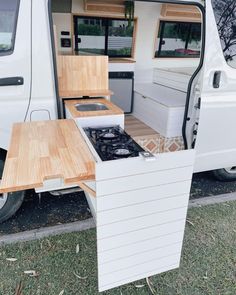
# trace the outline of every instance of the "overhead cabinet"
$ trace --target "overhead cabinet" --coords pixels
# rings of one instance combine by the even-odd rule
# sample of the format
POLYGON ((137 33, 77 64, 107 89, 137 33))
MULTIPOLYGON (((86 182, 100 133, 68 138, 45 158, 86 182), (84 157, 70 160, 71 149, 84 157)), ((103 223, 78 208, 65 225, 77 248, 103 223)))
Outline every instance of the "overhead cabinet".
POLYGON ((84 0, 84 5, 86 13, 87 12, 102 12, 124 14, 125 11, 124 0, 84 0))
POLYGON ((191 5, 187 5, 171 4, 162 4, 161 16, 165 18, 172 18, 184 20, 189 19, 187 20, 197 21, 201 22, 201 14, 200 10, 196 7, 191 5))

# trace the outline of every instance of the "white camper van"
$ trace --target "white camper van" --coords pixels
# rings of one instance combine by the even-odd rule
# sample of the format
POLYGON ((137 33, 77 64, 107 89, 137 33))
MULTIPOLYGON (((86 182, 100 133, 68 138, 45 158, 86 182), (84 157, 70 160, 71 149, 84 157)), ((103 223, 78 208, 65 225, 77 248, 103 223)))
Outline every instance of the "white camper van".
POLYGON ((71 189, 80 187, 85 193, 97 226, 97 245, 99 290, 103 291, 145 277, 179 267, 192 176, 194 172, 214 170, 219 179, 236 180, 236 136, 233 131, 236 120, 236 2, 231 0, 180 1, 176 0, 129 1, 117 0, 7 0, 0 0, 0 143, 3 173, 0 189, 0 221, 5 220, 14 214, 23 201, 25 189, 33 189, 37 192, 71 189))

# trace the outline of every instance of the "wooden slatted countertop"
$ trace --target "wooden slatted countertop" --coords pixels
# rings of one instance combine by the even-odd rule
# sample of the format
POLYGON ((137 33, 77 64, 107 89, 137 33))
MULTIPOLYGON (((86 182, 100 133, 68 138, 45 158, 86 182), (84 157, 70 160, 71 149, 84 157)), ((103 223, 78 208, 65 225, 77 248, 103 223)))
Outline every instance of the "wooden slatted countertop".
POLYGON ((76 184, 80 181, 85 180, 95 180, 95 162, 93 157, 78 128, 73 120, 56 120, 52 121, 31 122, 14 124, 10 146, 7 156, 2 180, 0 188, 1 193, 37 188, 42 188, 44 180, 57 179, 59 178, 64 180, 64 184, 71 185, 76 184))
POLYGON ((86 117, 102 116, 111 115, 122 115, 125 113, 121 109, 106 99, 102 99, 88 99, 70 100, 66 100, 65 103, 66 108, 68 109, 73 118, 86 117), (81 104, 96 103, 100 103, 105 104, 108 108, 108 110, 92 111, 87 111, 83 112, 79 111, 75 108, 75 105, 79 103, 81 104))

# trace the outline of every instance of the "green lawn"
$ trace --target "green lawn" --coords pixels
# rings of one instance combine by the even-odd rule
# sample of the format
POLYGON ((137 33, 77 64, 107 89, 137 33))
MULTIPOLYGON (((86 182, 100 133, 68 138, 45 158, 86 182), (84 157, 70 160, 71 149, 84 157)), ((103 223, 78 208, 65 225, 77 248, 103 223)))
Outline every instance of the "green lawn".
MULTIPOLYGON (((111 295, 153 294, 164 295, 174 295, 178 294, 185 295, 236 295, 236 202, 193 209, 189 210, 185 239, 183 255, 180 269, 150 278, 150 283, 153 287, 152 293, 145 280, 133 283, 104 293, 111 295)), ((0 247, 0 295, 14 295, 17 286, 21 281, 23 288, 22 292, 17 294, 28 295, 94 295, 98 294, 96 276, 96 254, 95 229, 80 233, 68 234, 38 241, 23 243, 15 245, 0 247), (36 271, 36 276, 31 277, 23 272, 31 270, 36 271), (8 261, 7 258, 16 258, 18 261, 8 261)))

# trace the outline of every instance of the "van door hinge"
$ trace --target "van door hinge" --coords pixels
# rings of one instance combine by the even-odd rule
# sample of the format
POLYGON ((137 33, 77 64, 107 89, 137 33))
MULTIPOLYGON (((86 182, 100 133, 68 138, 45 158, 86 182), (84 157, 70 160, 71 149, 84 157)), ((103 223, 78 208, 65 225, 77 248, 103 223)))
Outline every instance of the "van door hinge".
POLYGON ((198 127, 199 123, 197 122, 196 121, 193 131, 193 137, 192 148, 194 148, 196 143, 197 136, 198 132, 198 127))

